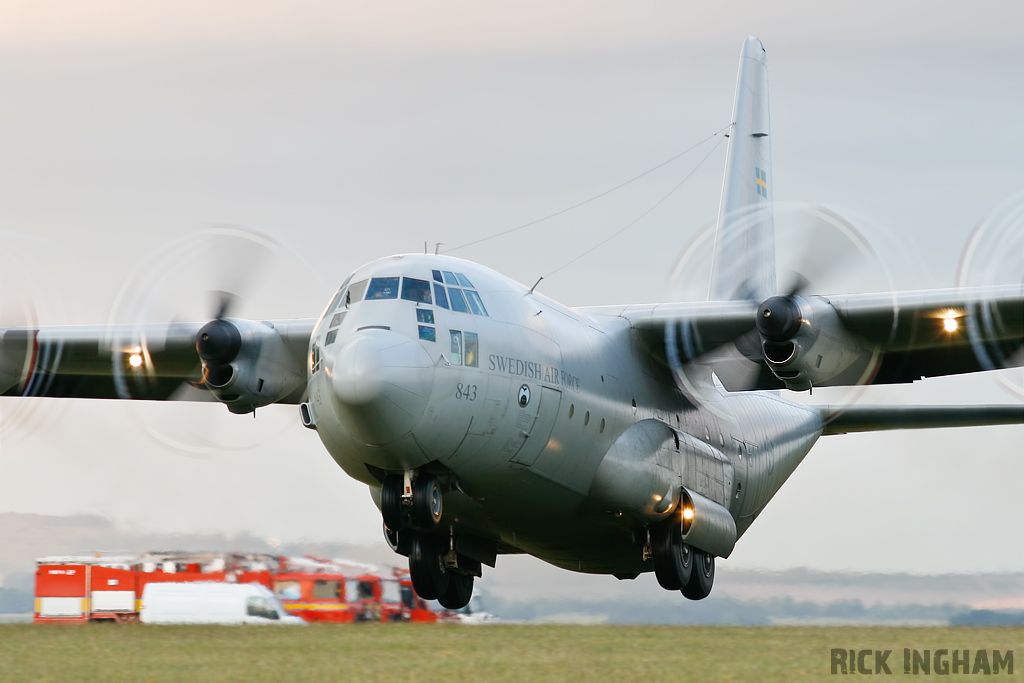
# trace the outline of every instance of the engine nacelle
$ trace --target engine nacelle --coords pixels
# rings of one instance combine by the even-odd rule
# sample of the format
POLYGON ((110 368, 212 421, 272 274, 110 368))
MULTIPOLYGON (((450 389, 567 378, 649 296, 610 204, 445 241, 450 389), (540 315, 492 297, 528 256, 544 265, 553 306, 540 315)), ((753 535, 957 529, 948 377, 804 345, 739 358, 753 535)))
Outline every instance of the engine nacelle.
POLYGON ((861 384, 868 380, 876 368, 879 357, 876 351, 848 332, 831 303, 822 297, 771 297, 761 304, 758 310, 757 328, 762 338, 762 351, 769 368, 790 390, 801 391, 817 386, 861 384))
POLYGON ((301 395, 305 389, 306 379, 303 349, 297 355, 285 335, 270 323, 221 318, 206 324, 197 334, 196 347, 202 360, 204 382, 218 400, 226 404, 231 412, 241 414, 253 412, 256 408, 280 401, 292 395, 301 395))

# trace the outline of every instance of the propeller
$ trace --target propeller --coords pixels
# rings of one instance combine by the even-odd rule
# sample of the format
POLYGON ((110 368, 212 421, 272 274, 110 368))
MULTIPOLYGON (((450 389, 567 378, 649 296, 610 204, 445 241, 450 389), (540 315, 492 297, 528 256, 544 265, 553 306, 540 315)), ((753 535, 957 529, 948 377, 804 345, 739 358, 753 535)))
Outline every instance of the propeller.
MULTIPOLYGON (((195 371, 191 381, 178 387, 170 402, 155 406, 143 401, 124 401, 133 421, 166 450, 191 456, 209 457, 219 452, 247 450, 277 438, 296 423, 294 411, 272 405, 260 411, 259 419, 244 421, 226 411, 208 389, 225 385, 232 379, 232 365, 243 345, 238 328, 230 322, 232 317, 256 319, 315 317, 330 294, 312 269, 299 255, 268 234, 235 226, 217 226, 185 235, 149 253, 136 266, 121 287, 108 319, 114 348, 144 349, 160 342, 151 338, 154 323, 207 321, 195 336, 195 371)), ((133 373, 115 361, 114 371, 126 399, 144 394, 147 384, 160 381, 148 363, 133 373)))
MULTIPOLYGON (((917 271, 909 250, 868 220, 848 218, 831 208, 805 203, 775 202, 771 208, 774 213, 777 293, 762 300, 749 296, 743 301, 750 309, 750 326, 736 336, 710 344, 698 335, 688 343, 679 336, 696 326, 682 319, 671 333, 677 340, 665 343, 678 385, 683 393, 707 405, 700 395, 698 377, 712 371, 725 389, 733 391, 786 386, 770 369, 767 359, 784 364, 796 350, 794 340, 805 320, 806 297, 821 294, 838 294, 871 291, 895 291, 911 284, 917 271), (889 260, 898 260, 905 265, 896 271, 887 266, 889 260)), ((714 222, 707 225, 683 251, 672 273, 672 294, 675 301, 698 301, 706 298, 716 234, 714 222)), ((856 401, 858 393, 845 388, 835 402, 856 401)), ((871 373, 864 373, 857 385, 870 381, 871 373)), ((745 245, 737 244, 733 250, 740 254, 745 245)), ((743 239, 741 230, 736 239, 743 239)))
MULTIPOLYGON (((958 287, 965 288, 1015 284, 1024 287, 1024 192, 1019 192, 1003 202, 973 229, 962 251, 957 271, 956 283, 958 287)), ((1019 344, 1002 344, 985 341, 1001 335, 1005 321, 994 315, 983 301, 972 301, 968 309, 973 315, 965 315, 966 331, 975 356, 984 369, 999 370, 1024 365, 1024 347, 1019 344)), ((1024 399, 1024 373, 995 373, 994 377, 1004 391, 1019 399, 1024 399)))
MULTIPOLYGON (((33 328, 43 324, 66 324, 74 320, 68 317, 81 311, 77 291, 68 284, 69 274, 76 272, 78 263, 68 251, 50 239, 11 231, 0 231, 0 328, 33 328)), ((54 359, 58 349, 47 349, 33 357, 33 346, 31 336, 21 331, 0 332, 0 391, 28 395, 39 393, 41 386, 38 382, 23 383, 22 378, 30 364, 44 367, 54 359)), ((68 411, 68 402, 49 402, 27 401, 11 397, 0 397, 0 442, 9 443, 33 433, 45 423, 49 429, 68 411)))

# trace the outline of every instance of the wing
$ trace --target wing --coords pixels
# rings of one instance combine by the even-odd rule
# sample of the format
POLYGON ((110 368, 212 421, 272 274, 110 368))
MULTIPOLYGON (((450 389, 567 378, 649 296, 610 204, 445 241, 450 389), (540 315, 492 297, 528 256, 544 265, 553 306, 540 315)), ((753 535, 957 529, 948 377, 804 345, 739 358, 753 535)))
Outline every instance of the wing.
POLYGON ((847 331, 884 352, 873 383, 904 383, 930 377, 1022 366, 1024 362, 1024 292, 1020 286, 1009 287, 906 292, 893 295, 882 294, 829 297, 830 302, 847 331), (946 328, 947 320, 955 321, 950 330, 946 328))
MULTIPOLYGON (((153 400, 218 400, 204 385, 203 365, 196 346, 197 336, 205 323, 171 323, 133 326, 64 326, 0 329, 0 396, 19 396, 153 400)), ((290 377, 305 376, 306 357, 310 336, 316 324, 316 319, 270 321, 259 323, 230 319, 230 323, 242 332, 241 340, 244 345, 254 339, 253 328, 280 341, 276 347, 259 338, 254 354, 239 354, 236 363, 249 362, 257 364, 263 354, 274 351, 276 364, 282 366, 290 377)), ((285 395, 272 397, 268 402, 299 403, 303 392, 291 387, 285 395)))
POLYGON ((816 386, 905 383, 928 377, 976 372, 1024 365, 1024 286, 1014 286, 834 296, 772 297, 759 305, 741 301, 686 303, 583 308, 579 311, 597 320, 624 319, 650 356, 670 366, 677 363, 749 365, 760 370, 744 373, 746 381, 728 381, 724 373, 714 368, 730 391, 782 388, 801 390, 816 386))

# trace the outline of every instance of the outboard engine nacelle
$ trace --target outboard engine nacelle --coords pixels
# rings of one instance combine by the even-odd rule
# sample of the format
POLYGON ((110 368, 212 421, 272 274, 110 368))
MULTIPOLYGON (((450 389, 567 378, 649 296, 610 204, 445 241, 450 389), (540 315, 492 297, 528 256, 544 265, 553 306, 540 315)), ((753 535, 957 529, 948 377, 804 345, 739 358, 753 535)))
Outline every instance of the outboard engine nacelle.
POLYGON ((820 297, 776 296, 766 300, 759 306, 756 321, 765 360, 772 371, 790 390, 801 391, 817 386, 827 386, 831 384, 862 384, 874 370, 879 357, 873 349, 847 331, 833 306, 828 300, 820 297))
POLYGON ((277 402, 294 393, 301 393, 305 386, 306 374, 295 369, 305 367, 276 328, 270 322, 256 322, 238 319, 218 318, 203 326, 196 336, 196 348, 202 362, 204 382, 217 399, 226 404, 231 412, 241 414, 253 412, 257 408, 277 402))

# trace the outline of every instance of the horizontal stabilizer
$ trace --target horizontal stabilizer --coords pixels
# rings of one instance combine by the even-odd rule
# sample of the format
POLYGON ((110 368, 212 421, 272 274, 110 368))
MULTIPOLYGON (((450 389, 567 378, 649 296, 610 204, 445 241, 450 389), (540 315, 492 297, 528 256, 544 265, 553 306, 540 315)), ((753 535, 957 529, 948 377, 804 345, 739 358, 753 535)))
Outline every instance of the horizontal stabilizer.
POLYGON ((1013 405, 927 406, 837 406, 825 405, 818 407, 824 426, 822 434, 827 435, 887 430, 1019 424, 1024 424, 1024 406, 1013 405))

